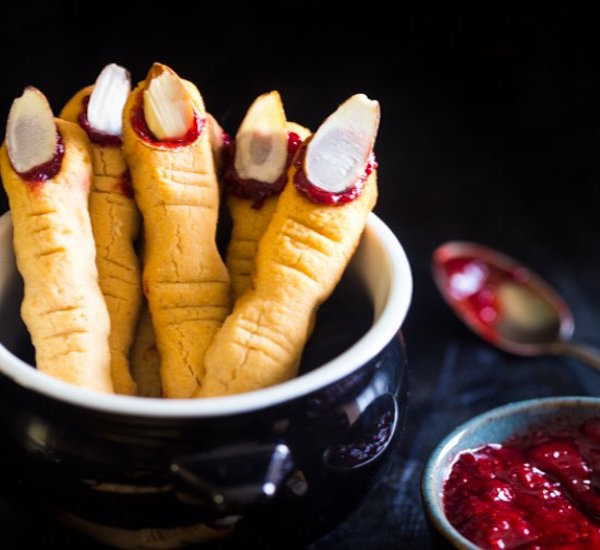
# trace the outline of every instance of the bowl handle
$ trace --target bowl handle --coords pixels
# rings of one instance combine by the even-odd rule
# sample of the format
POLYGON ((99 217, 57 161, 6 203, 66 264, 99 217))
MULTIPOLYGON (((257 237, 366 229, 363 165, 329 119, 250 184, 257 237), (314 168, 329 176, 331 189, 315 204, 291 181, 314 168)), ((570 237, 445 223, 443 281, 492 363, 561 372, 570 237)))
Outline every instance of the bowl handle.
POLYGON ((223 447, 203 453, 176 458, 172 461, 170 469, 174 480, 178 499, 187 504, 215 510, 221 512, 240 512, 249 505, 262 501, 267 501, 273 498, 293 467, 293 462, 290 450, 286 445, 279 443, 250 443, 223 447))

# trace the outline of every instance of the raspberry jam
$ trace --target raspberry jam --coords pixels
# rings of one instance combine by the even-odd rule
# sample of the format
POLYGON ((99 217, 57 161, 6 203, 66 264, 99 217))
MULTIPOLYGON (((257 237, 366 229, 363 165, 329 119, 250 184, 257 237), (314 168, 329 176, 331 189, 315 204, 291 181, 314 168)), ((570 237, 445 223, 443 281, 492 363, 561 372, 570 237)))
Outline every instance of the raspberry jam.
POLYGON ((90 96, 88 95, 82 100, 82 110, 77 119, 78 123, 86 132, 91 142, 100 146, 120 147, 122 143, 121 136, 104 133, 93 128, 90 123, 88 117, 87 112, 90 96))
POLYGON ((227 153, 228 165, 224 174, 224 180, 230 194, 242 198, 248 199, 253 201, 252 207, 256 209, 260 209, 268 197, 280 195, 287 182, 287 170, 291 164, 295 154, 302 143, 302 140, 299 135, 293 132, 288 132, 288 152, 285 168, 282 174, 275 182, 269 183, 264 182, 254 179, 243 179, 239 177, 235 169, 234 163, 235 155, 235 142, 229 144, 227 153))
POLYGON ((522 334, 526 334, 528 341, 548 341, 558 334, 562 317, 565 313, 563 303, 557 298, 550 299, 539 290, 544 286, 527 268, 511 263, 501 265, 486 260, 485 256, 475 257, 469 254, 444 257, 444 253, 436 253, 435 263, 436 279, 442 293, 457 312, 474 330, 490 342, 495 343, 502 337, 517 338, 516 330, 522 334))
POLYGON ((362 192, 366 180, 373 170, 377 168, 377 164, 373 153, 371 153, 363 174, 354 185, 341 192, 336 193, 325 190, 311 183, 307 176, 304 168, 304 164, 307 148, 307 144, 305 144, 298 154, 294 163, 296 170, 294 177, 294 185, 299 192, 314 203, 329 205, 342 205, 350 202, 357 198, 362 192))
POLYGON ((22 179, 33 185, 40 184, 52 178, 58 174, 60 170, 65 151, 64 143, 61 134, 57 130, 57 141, 55 154, 52 159, 27 171, 22 173, 18 172, 22 179))
POLYGON ((134 192, 132 184, 131 177, 129 169, 127 169, 117 180, 114 187, 114 191, 128 198, 132 199, 134 196, 134 192))
POLYGON ((600 548, 600 419, 593 419, 577 424, 557 418, 550 427, 536 428, 527 433, 510 438, 501 445, 492 444, 461 453, 455 462, 443 490, 444 511, 450 523, 467 538, 482 548, 497 549, 525 548, 530 549, 553 549, 600 548))
POLYGON ((502 281, 509 279, 519 283, 526 283, 529 277, 528 272, 524 270, 516 270, 512 272, 506 272, 491 268, 490 265, 476 258, 470 257, 451 258, 443 264, 445 276, 447 293, 459 308, 470 324, 476 325, 489 338, 493 338, 495 333, 494 326, 500 308, 498 303, 496 289, 502 281))
POLYGON ((140 91, 134 105, 131 111, 130 120, 133 129, 139 137, 151 145, 159 147, 173 149, 190 145, 196 141, 201 134, 206 122, 205 118, 199 119, 196 111, 194 109, 194 119, 192 124, 185 135, 179 138, 161 140, 157 139, 151 131, 146 122, 144 111, 143 98, 143 90, 140 91))

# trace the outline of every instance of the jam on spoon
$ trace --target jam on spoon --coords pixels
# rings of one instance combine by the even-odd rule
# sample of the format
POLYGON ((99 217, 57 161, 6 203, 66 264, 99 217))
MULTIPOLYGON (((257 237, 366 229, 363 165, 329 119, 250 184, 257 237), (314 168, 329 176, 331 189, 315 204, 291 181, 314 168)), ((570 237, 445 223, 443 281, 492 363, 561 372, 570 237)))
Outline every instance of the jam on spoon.
POLYGON ((494 250, 472 243, 454 241, 441 246, 433 253, 432 268, 434 279, 443 297, 456 314, 477 334, 499 348, 515 354, 529 356, 549 354, 573 356, 600 370, 600 352, 586 345, 570 341, 574 328, 574 319, 566 302, 545 282, 531 271, 514 260, 494 250))

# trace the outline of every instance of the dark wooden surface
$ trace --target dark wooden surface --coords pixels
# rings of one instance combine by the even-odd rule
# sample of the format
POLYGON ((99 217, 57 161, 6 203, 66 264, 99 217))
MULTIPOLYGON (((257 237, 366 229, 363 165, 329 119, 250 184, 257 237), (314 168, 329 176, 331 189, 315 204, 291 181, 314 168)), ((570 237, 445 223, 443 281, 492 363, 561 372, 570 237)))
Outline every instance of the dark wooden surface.
MULTIPOLYGON (((493 350, 460 325, 438 296, 429 273, 430 255, 445 240, 466 239, 496 247, 530 265, 558 288, 574 308, 577 338, 600 347, 600 212, 600 97, 599 40, 592 14, 571 10, 525 14, 504 7, 494 12, 464 12, 412 6, 393 14, 372 1, 360 9, 310 2, 270 8, 252 3, 187 7, 180 3, 157 15, 148 7, 139 6, 134 17, 125 16, 116 4, 105 3, 91 14, 75 4, 32 3, 6 7, 0 39, 4 74, 0 91, 0 132, 11 101, 29 83, 45 91, 57 111, 79 87, 92 82, 102 65, 113 60, 128 67, 136 80, 143 77, 152 60, 162 60, 199 85, 209 109, 233 132, 239 109, 260 93, 277 87, 282 94, 289 118, 313 127, 348 95, 360 90, 381 101, 383 118, 377 148, 380 165, 380 201, 375 211, 390 225, 406 249, 413 268, 415 287, 413 304, 404 329, 408 347, 412 389, 408 423, 403 445, 396 448, 393 464, 382 483, 354 516, 313 548, 435 548, 425 524, 418 487, 424 461, 441 438, 455 426, 478 413, 510 401, 552 395, 599 395, 600 376, 573 360, 561 358, 521 359, 493 350)), ((11 516, 10 503, 0 499, 0 540, 2 548, 20 547, 18 535, 27 519, 11 516)), ((0 212, 6 209, 5 197, 0 190, 0 212)))

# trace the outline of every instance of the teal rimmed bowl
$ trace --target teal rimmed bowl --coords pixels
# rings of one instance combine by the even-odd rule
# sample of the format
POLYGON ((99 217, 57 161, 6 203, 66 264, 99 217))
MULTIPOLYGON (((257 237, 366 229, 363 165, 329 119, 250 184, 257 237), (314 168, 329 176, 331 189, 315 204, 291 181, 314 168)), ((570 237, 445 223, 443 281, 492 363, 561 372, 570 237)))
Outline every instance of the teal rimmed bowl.
POLYGON ((593 418, 600 418, 600 398, 584 397, 551 397, 511 403, 494 409, 477 416, 456 428, 442 440, 432 453, 425 467, 421 485, 422 498, 429 521, 438 533, 456 548, 474 550, 480 548, 459 533, 446 518, 443 507, 443 487, 455 460, 461 452, 491 443, 500 443, 514 435, 527 432, 530 427, 553 422, 558 418, 578 423, 593 418))

